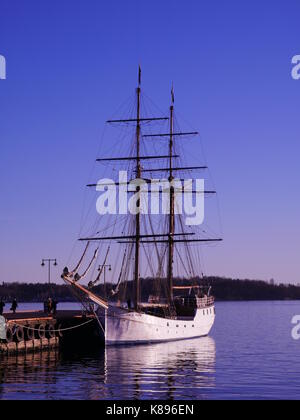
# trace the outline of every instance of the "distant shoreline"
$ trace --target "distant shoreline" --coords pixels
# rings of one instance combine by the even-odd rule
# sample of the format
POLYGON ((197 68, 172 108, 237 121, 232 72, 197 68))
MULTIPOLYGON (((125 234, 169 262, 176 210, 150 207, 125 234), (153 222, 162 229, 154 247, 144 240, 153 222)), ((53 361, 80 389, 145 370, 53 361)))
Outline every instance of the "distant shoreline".
MULTIPOLYGON (((251 302, 255 303, 262 302, 299 302, 300 300, 300 299, 259 299, 245 300, 247 299, 241 300, 236 299, 234 300, 215 300, 216 303, 230 303, 234 302, 239 303, 237 302, 244 303, 251 302)), ((33 304, 37 305, 37 304, 41 305, 41 310, 43 310, 43 308, 44 302, 38 301, 18 301, 19 306, 20 305, 27 304, 25 305, 33 304)), ((58 304, 80 304, 80 300, 72 300, 74 301, 68 300, 70 301, 58 301, 58 304)), ((6 308, 6 310, 4 310, 3 314, 10 313, 12 312, 6 308)), ((5 301, 5 304, 9 306, 12 303, 9 301, 5 301)), ((26 310, 22 310, 22 312, 26 312, 26 310)), ((17 312, 19 311, 21 310, 17 310, 17 312)))
MULTIPOLYGON (((296 301, 300 300, 300 286, 289 284, 281 284, 277 285, 258 280, 243 280, 220 277, 206 277, 202 279, 196 278, 192 278, 188 280, 174 279, 175 285, 190 285, 200 283, 212 286, 212 294, 215 298, 217 302, 236 301, 296 301)), ((0 297, 7 303, 11 302, 13 298, 17 298, 18 302, 29 303, 41 303, 47 300, 50 294, 56 300, 61 303, 76 303, 78 301, 73 294, 70 286, 63 284, 50 284, 52 285, 37 283, 2 283, 0 286, 0 297)), ((149 295, 155 294, 155 280, 151 278, 141 279, 142 300, 147 302, 149 295)), ((122 297, 126 299, 131 297, 133 281, 128 281, 126 288, 126 295, 119 294, 118 298, 122 297)), ((96 294, 105 296, 104 285, 98 285, 93 290, 96 294)), ((105 290, 110 290, 114 285, 108 283, 105 290)), ((167 281, 163 278, 161 282, 167 281)))

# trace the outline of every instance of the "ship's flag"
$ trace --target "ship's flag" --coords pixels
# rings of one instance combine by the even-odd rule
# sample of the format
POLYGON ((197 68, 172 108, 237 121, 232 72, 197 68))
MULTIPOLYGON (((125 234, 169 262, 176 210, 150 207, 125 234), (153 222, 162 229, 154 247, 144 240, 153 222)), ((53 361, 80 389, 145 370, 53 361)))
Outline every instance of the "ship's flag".
POLYGON ((175 99, 174 94, 174 88, 172 83, 171 95, 172 103, 174 104, 175 99))

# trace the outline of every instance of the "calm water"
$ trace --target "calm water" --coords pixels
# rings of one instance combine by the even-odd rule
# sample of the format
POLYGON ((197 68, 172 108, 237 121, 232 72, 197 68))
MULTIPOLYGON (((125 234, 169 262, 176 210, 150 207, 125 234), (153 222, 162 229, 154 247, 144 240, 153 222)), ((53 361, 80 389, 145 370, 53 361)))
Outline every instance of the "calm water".
POLYGON ((300 341, 293 340, 291 336, 291 319, 296 314, 300 314, 300 302, 229 302, 216 304, 217 316, 215 325, 210 337, 168 344, 102 349, 92 355, 65 355, 54 352, 7 358, 0 360, 0 399, 158 399, 252 399, 300 399, 300 341))

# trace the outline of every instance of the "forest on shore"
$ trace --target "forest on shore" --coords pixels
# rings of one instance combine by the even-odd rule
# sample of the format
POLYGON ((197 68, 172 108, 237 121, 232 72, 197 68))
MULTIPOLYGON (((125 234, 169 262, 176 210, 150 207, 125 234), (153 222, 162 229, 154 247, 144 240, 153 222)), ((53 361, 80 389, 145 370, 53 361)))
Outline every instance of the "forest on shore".
MULTIPOLYGON (((178 285, 203 284, 212 286, 212 295, 219 301, 268 300, 300 300, 300 285, 284 284, 275 284, 257 280, 243 280, 219 277, 206 277, 203 279, 194 279, 184 280, 174 279, 174 283, 178 285)), ((14 297, 20 302, 43 302, 50 296, 59 302, 71 302, 76 301, 76 297, 69 286, 64 284, 50 284, 52 285, 37 283, 4 283, 0 284, 0 298, 7 302, 11 302, 14 297)), ((154 294, 154 280, 151 278, 141 279, 142 300, 147 302, 149 295, 154 294)), ((104 285, 98 285, 93 290, 93 292, 100 295, 104 296, 104 285)), ((133 282, 128 280, 127 287, 127 296, 131 295, 133 282)), ((106 290, 110 290, 115 285, 106 284, 106 290)), ((162 282, 167 280, 161 279, 162 282)))

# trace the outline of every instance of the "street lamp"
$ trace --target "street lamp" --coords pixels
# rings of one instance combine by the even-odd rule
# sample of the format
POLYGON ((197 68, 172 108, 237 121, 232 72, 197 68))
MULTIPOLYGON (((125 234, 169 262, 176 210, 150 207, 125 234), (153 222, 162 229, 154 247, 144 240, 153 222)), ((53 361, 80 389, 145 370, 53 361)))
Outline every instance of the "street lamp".
POLYGON ((108 268, 110 272, 112 269, 110 264, 101 264, 103 265, 99 265, 98 270, 99 272, 103 270, 102 269, 104 270, 104 285, 106 285, 106 268, 108 268))
POLYGON ((42 259, 42 261, 41 266, 44 267, 46 262, 47 264, 48 262, 48 283, 50 286, 51 282, 51 264, 53 261, 53 266, 57 266, 57 259, 42 259))

